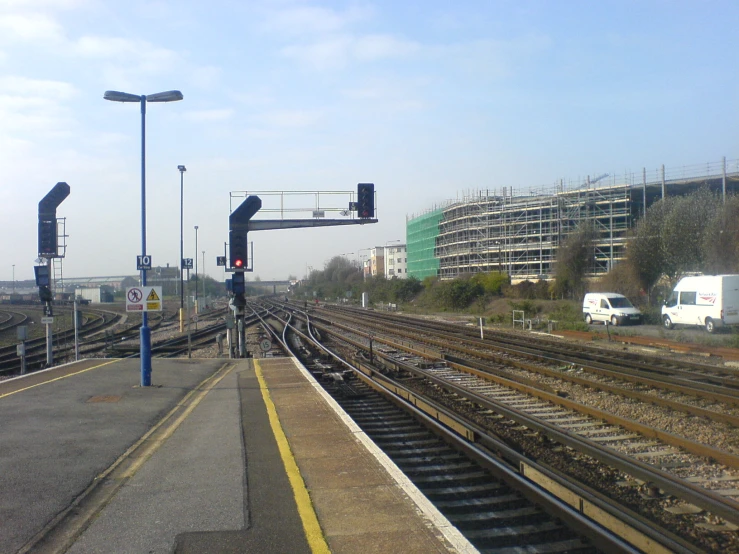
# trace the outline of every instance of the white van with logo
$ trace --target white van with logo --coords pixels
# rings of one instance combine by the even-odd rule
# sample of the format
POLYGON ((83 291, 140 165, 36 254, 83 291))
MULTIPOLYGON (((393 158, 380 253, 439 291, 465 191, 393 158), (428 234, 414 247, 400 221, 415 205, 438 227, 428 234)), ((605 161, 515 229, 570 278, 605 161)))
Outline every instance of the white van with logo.
POLYGON ((739 275, 687 276, 680 280, 663 306, 661 311, 664 328, 671 329, 676 325, 696 325, 705 327, 706 331, 710 333, 714 332, 716 328, 726 325, 739 325, 739 275))
POLYGON ((613 325, 640 324, 642 321, 642 313, 624 296, 617 293, 587 293, 584 298, 583 303, 583 312, 585 321, 589 324, 596 321, 601 321, 613 325))

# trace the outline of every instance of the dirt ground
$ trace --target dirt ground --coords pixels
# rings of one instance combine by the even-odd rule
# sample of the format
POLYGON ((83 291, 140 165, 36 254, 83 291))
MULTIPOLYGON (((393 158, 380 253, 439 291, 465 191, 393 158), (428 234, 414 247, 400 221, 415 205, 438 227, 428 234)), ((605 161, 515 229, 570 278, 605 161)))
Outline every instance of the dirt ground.
MULTIPOLYGON (((709 346, 716 346, 739 347, 739 328, 727 328, 719 329, 712 334, 707 333, 703 328, 695 326, 677 326, 670 331, 659 325, 642 325, 618 326, 618 327, 609 326, 609 330, 612 334, 632 336, 642 335, 656 337, 686 343, 694 343, 709 346)), ((497 298, 486 305, 483 315, 486 319, 486 325, 512 328, 512 311, 511 302, 519 303, 524 301, 510 298, 497 298), (498 324, 490 324, 490 317, 504 314, 508 316, 506 320, 498 324)), ((539 313, 525 313, 525 319, 532 319, 538 318, 543 322, 552 319, 549 314, 560 306, 563 301, 539 300, 530 300, 533 305, 542 309, 539 313)), ((471 323, 476 323, 480 315, 473 313, 457 313, 445 312, 434 314, 437 318, 452 321, 463 321, 471 323)), ((606 332, 605 325, 601 323, 594 323, 588 326, 594 332, 606 332)), ((577 312, 579 307, 573 303, 573 307, 577 312)))

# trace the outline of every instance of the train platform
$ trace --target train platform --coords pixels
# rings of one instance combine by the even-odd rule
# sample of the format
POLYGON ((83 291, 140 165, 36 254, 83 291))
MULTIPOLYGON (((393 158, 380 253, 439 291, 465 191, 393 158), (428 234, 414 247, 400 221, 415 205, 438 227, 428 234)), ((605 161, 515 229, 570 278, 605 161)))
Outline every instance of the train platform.
POLYGON ((139 387, 139 360, 126 359, 86 360, 0 382, 0 552, 141 553, 277 553, 326 552, 343 553, 402 552, 406 554, 476 551, 352 422, 297 360, 290 358, 267 358, 252 360, 205 359, 153 360, 152 387, 139 387))

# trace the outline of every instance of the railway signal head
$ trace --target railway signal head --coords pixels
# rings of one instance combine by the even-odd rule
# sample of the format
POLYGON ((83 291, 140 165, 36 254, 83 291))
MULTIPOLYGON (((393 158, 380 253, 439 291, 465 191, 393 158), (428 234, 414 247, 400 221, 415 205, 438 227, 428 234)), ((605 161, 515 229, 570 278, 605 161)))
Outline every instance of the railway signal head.
POLYGON ((365 219, 374 217, 374 183, 359 183, 357 186, 357 209, 358 217, 365 219))
POLYGON ((241 295, 245 294, 245 278, 244 273, 234 273, 232 280, 232 292, 236 295, 241 295))
POLYGON ((247 263, 247 235, 246 231, 235 231, 233 230, 229 232, 229 256, 231 268, 238 269, 246 269, 247 263))
POLYGON ((58 247, 57 226, 56 209, 70 193, 70 188, 68 184, 64 182, 58 182, 38 204, 38 253, 39 257, 50 258, 58 257, 58 247))
POLYGON ((239 270, 248 270, 248 254, 247 249, 248 241, 247 234, 248 230, 247 227, 250 220, 262 206, 262 200, 257 196, 249 196, 230 214, 229 221, 229 251, 230 267, 239 270))
POLYGON ((47 287, 50 286, 50 274, 49 267, 45 265, 39 266, 34 266, 34 270, 36 285, 40 287, 45 286, 47 287))
POLYGON ((39 215, 38 230, 38 255, 45 258, 56 257, 58 248, 57 225, 56 218, 47 218, 41 219, 41 214, 39 215))
POLYGON ((51 302, 53 298, 51 291, 49 286, 39 286, 39 297, 42 302, 51 302))

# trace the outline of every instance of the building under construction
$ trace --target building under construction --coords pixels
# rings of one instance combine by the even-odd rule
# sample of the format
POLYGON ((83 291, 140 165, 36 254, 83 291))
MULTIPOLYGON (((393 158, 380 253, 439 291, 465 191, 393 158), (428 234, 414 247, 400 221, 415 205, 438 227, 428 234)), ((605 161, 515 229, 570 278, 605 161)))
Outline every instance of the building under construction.
POLYGON ((603 274, 624 258, 628 232, 653 203, 667 196, 688 194, 704 186, 723 195, 739 191, 739 160, 724 161, 688 167, 666 173, 664 166, 648 178, 647 171, 618 179, 607 174, 575 183, 560 182, 549 190, 530 191, 525 195, 518 194, 511 188, 503 188, 498 192, 478 191, 464 195, 462 199, 407 220, 408 274, 421 279, 430 276, 451 279, 463 274, 492 271, 507 272, 513 281, 547 279, 553 276, 558 246, 584 222, 591 222, 597 231, 589 274, 593 276, 603 274))

